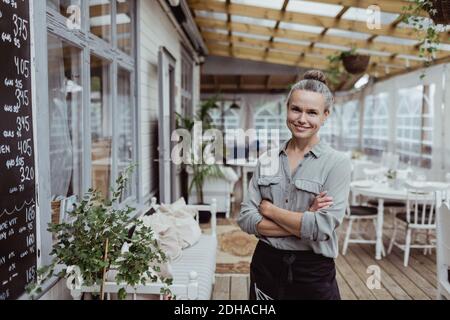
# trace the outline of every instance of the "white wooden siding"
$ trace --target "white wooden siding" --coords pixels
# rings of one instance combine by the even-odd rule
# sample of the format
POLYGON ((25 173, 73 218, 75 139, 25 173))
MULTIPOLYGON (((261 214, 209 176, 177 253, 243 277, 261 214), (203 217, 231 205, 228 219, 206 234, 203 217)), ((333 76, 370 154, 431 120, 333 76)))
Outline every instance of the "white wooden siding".
MULTIPOLYGON (((140 186, 143 202, 148 202, 153 193, 157 190, 158 186, 157 176, 158 174, 158 163, 153 160, 158 159, 157 148, 157 126, 159 114, 158 79, 158 52, 160 47, 163 46, 173 55, 176 60, 175 82, 176 88, 176 109, 180 110, 181 100, 180 90, 181 84, 181 39, 170 19, 156 0, 148 1, 142 0, 140 3, 140 18, 139 22, 140 38, 140 49, 140 53, 138 58, 140 62, 140 92, 139 103, 141 110, 141 119, 139 119, 141 127, 140 138, 140 150, 141 150, 139 162, 142 167, 140 180, 141 182, 140 186)), ((199 68, 195 67, 194 96, 194 102, 198 101, 200 84, 199 68)))

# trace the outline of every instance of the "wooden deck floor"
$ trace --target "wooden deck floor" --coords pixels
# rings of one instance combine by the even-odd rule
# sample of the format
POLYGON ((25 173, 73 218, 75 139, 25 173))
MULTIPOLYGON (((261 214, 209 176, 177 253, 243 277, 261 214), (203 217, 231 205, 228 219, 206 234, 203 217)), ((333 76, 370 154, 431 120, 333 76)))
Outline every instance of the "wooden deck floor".
MULTIPOLYGON (((381 260, 374 260, 375 252, 374 245, 362 244, 350 244, 346 256, 340 255, 336 261, 337 279, 340 289, 342 300, 425 300, 436 299, 436 263, 434 249, 432 255, 423 255, 423 250, 412 249, 409 266, 405 268, 403 264, 403 252, 396 248, 388 255, 381 260), (370 275, 367 271, 368 266, 378 266, 381 273, 381 289, 369 289, 366 283, 370 275)), ((213 292, 212 300, 246 300, 249 292, 249 275, 216 275, 216 282, 213 292)), ((390 230, 385 230, 385 246, 387 249, 390 230)), ((346 230, 343 225, 340 230, 346 230)), ((342 240, 339 245, 342 246, 342 240)))

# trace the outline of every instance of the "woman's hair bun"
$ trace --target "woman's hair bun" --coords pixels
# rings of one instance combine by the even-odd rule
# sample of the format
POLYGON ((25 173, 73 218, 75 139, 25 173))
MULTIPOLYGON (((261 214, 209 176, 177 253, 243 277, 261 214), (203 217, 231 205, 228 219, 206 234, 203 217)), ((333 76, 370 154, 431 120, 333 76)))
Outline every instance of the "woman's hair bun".
POLYGON ((304 80, 315 80, 323 83, 326 85, 327 85, 327 81, 326 77, 324 73, 318 70, 310 70, 305 73, 303 77, 304 80))

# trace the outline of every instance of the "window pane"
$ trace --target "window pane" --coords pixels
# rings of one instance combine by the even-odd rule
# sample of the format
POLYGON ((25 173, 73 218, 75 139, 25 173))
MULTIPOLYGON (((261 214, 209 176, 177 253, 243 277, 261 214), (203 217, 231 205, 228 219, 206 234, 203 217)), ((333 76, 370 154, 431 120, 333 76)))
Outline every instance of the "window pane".
MULTIPOLYGON (((127 71, 119 68, 118 75, 118 106, 117 115, 118 135, 117 133, 118 141, 118 170, 119 174, 123 172, 125 168, 133 162, 133 150, 134 124, 133 126, 134 112, 131 88, 131 74, 127 71)), ((133 179, 131 179, 128 188, 124 191, 123 199, 125 199, 132 195, 132 191, 133 179)))
POLYGON ((90 0, 89 8, 90 14, 90 31, 95 35, 111 43, 111 26, 112 22, 111 13, 111 2, 108 0, 90 0))
POLYGON ((117 34, 118 48, 131 56, 133 48, 134 20, 134 0, 117 0, 117 15, 116 19, 117 23, 117 34))
POLYGON ((108 62, 102 60, 94 56, 91 56, 91 124, 92 146, 92 184, 94 189, 101 191, 104 196, 109 196, 109 192, 111 177, 111 165, 112 161, 111 157, 112 137, 112 122, 110 88, 110 70, 108 62))
POLYGON ((82 101, 83 89, 81 85, 81 50, 72 46, 53 36, 48 36, 49 103, 50 147, 51 190, 53 199, 81 194, 82 136, 82 101))

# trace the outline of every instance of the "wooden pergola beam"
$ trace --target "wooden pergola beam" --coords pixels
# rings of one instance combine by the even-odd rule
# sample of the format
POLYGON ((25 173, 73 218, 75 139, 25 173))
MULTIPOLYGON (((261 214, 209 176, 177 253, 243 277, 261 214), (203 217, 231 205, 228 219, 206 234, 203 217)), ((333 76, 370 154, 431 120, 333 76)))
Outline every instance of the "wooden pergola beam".
MULTIPOLYGON (((339 46, 350 47, 355 46, 359 49, 364 49, 384 52, 388 52, 392 54, 401 54, 419 56, 419 50, 412 46, 394 44, 378 42, 368 42, 364 40, 353 39, 345 37, 325 35, 320 35, 313 33, 280 28, 276 31, 271 28, 257 25, 232 22, 231 27, 233 31, 238 32, 266 36, 271 37, 271 36, 288 39, 297 40, 309 41, 309 42, 330 44, 339 46)), ((214 19, 196 18, 196 22, 200 28, 221 29, 227 30, 227 23, 224 21, 214 19)), ((450 55, 450 52, 438 51, 436 57, 441 58, 450 55)))
MULTIPOLYGON (((318 2, 329 4, 340 5, 348 7, 353 7, 362 9, 366 9, 372 5, 378 5, 382 12, 398 14, 403 14, 403 8, 409 5, 409 1, 397 0, 318 0, 318 2)), ((428 17, 428 14, 425 12, 421 12, 419 16, 428 17)))
MULTIPOLYGON (((310 68, 325 70, 327 66, 323 63, 311 62, 310 61, 297 63, 297 56, 274 52, 270 52, 265 61, 271 63, 310 68)), ((265 50, 239 47, 236 46, 234 49, 234 57, 239 58, 256 61, 264 61, 265 50)), ((223 45, 215 44, 209 44, 207 49, 211 51, 211 55, 215 55, 229 57, 228 52, 226 49, 227 47, 223 45)))
MULTIPOLYGON (((412 72, 418 70, 422 68, 422 66, 418 66, 416 67, 409 69, 411 70, 396 71, 385 73, 385 75, 380 77, 378 80, 384 80, 407 73, 408 72, 412 72)), ((450 56, 447 57, 443 58, 442 58, 435 61, 435 65, 445 63, 450 63, 450 56)))
MULTIPOLYGON (((232 30, 230 25, 231 21, 231 15, 229 12, 229 6, 231 2, 231 0, 226 0, 227 12, 227 24, 228 36, 231 37, 232 35, 232 30)), ((230 56, 233 56, 233 45, 231 41, 230 43, 229 52, 230 56)))
POLYGON ((269 89, 271 82, 271 75, 268 75, 266 78, 265 82, 265 86, 268 90, 269 89))
MULTIPOLYGON (((299 60, 298 55, 281 52, 275 52, 271 51, 267 57, 266 62, 295 66, 311 69, 317 69, 325 71, 328 67, 328 61, 318 58, 307 57, 305 56, 300 59, 299 60)), ((256 61, 264 61, 265 52, 264 48, 260 49, 256 48, 241 47, 236 45, 234 47, 234 57, 256 61)), ((212 55, 228 56, 227 45, 217 44, 208 44, 208 48, 212 55)), ((384 67, 376 65, 378 63, 371 63, 371 64, 366 72, 378 77, 380 76, 384 76, 385 72, 384 67)))
MULTIPOLYGON (((208 0, 190 0, 189 5, 194 10, 199 10, 226 13, 232 14, 260 19, 266 19, 291 23, 300 23, 306 25, 310 25, 319 27, 340 29, 350 31, 361 32, 378 36, 388 36, 414 40, 417 40, 417 34, 415 30, 408 28, 393 28, 389 25, 381 25, 381 28, 369 29, 364 22, 350 20, 338 19, 323 16, 294 12, 282 12, 278 10, 261 7, 236 4, 232 3, 228 6, 223 2, 208 0)), ((440 42, 450 44, 450 32, 445 32, 440 35, 440 42)))
MULTIPOLYGON (((320 56, 325 60, 330 55, 335 54, 336 50, 308 46, 304 45, 279 42, 270 43, 271 48, 280 51, 285 51, 288 53, 299 53, 305 55, 320 56)), ((248 37, 236 36, 229 37, 223 34, 211 32, 202 32, 203 38, 209 43, 230 41, 234 44, 242 46, 265 48, 269 46, 269 42, 265 40, 261 40, 248 37)), ((371 55, 371 62, 377 62, 377 64, 383 64, 396 65, 402 69, 407 67, 406 59, 377 56, 371 55)), ((422 63, 418 61, 410 61, 408 66, 417 66, 422 63)))
MULTIPOLYGON (((272 35, 269 40, 269 43, 266 49, 266 54, 265 56, 266 58, 271 48, 271 46, 274 40, 274 36, 272 35)), ((289 3, 289 0, 284 0, 281 10, 282 14, 284 14, 289 3)), ((274 35, 276 32, 276 30, 278 30, 281 20, 277 20, 277 21, 274 27, 275 32, 274 35)))

